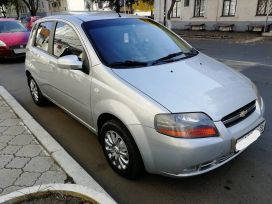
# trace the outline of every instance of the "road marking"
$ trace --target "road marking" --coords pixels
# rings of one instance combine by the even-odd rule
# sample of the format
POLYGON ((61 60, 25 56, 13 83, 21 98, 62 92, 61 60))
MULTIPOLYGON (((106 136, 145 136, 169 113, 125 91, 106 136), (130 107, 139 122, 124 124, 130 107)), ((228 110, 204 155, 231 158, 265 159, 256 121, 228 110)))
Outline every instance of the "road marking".
POLYGON ((242 71, 248 68, 256 66, 260 66, 268 68, 272 68, 272 65, 260 63, 256 62, 248 61, 230 60, 230 59, 217 58, 217 60, 222 62, 227 65, 234 68, 239 71, 242 71))

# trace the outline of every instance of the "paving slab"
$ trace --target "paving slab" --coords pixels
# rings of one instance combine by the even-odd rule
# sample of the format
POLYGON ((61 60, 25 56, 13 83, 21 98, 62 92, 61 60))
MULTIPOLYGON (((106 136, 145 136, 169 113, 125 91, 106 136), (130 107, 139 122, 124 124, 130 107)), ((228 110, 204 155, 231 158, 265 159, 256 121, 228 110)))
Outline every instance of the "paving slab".
POLYGON ((32 159, 28 158, 15 157, 15 158, 6 165, 6 168, 17 169, 21 169, 32 159))
POLYGON ((38 156, 33 158, 28 163, 23 169, 24 171, 33 172, 44 172, 48 171, 54 162, 51 157, 42 157, 38 156))
MULTIPOLYGON (((36 181, 41 175, 41 173, 33 172, 25 172, 21 174, 19 178, 15 181, 14 185, 19 186, 33 186, 36 182, 36 181)), ((60 179, 59 182, 61 183, 64 181, 60 179)), ((55 176, 52 180, 56 181, 55 176)))
POLYGON ((0 188, 4 189, 5 191, 5 188, 12 186, 12 185, 19 177, 22 172, 22 170, 20 169, 9 169, 1 168, 0 171, 0 180, 1 180, 0 184, 0 188))
POLYGON ((10 145, 25 145, 29 144, 33 141, 33 137, 30 135, 18 135, 15 137, 10 141, 9 142, 10 145))
POLYGON ((12 145, 8 145, 3 149, 1 150, 1 154, 6 155, 12 155, 18 152, 22 147, 23 146, 12 145))
POLYGON ((11 155, 0 155, 0 169, 4 168, 6 164, 7 165, 13 158, 13 156, 11 155))

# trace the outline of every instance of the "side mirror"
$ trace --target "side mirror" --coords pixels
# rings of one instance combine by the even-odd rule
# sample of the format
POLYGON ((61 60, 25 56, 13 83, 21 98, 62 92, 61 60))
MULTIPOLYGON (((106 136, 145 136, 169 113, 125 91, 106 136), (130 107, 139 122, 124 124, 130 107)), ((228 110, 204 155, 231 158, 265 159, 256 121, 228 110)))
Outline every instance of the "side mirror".
POLYGON ((62 57, 61 57, 57 60, 57 64, 59 68, 65 69, 69 69, 78 70, 82 69, 83 63, 84 62, 80 61, 76 55, 67 55, 62 57))

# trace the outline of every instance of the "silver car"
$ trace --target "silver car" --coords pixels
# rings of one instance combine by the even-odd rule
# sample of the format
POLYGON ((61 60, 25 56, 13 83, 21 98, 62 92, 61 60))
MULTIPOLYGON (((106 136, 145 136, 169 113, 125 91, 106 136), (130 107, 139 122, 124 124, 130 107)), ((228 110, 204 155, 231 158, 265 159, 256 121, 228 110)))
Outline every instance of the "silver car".
POLYGON ((265 127, 264 112, 264 104, 255 85, 246 77, 223 64, 199 52, 174 33, 161 25, 150 19, 114 13, 89 13, 87 14, 73 14, 48 17, 37 21, 34 26, 27 46, 26 61, 26 74, 32 97, 36 105, 44 105, 48 99, 70 114, 97 135, 102 146, 106 158, 113 169, 119 174, 127 178, 134 178, 138 176, 145 170, 150 173, 179 177, 193 176, 207 172, 220 166, 237 156, 252 143, 259 138, 265 127))

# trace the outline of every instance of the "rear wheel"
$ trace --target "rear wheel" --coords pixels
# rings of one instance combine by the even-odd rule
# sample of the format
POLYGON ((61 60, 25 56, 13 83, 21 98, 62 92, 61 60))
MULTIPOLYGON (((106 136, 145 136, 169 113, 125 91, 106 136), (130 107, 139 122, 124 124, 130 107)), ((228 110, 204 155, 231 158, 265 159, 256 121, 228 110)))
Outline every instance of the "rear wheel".
POLYGON ((122 123, 117 120, 109 120, 103 125, 101 129, 102 145, 105 156, 108 162, 115 172, 122 176, 126 178, 133 179, 139 177, 143 171, 143 166, 141 157, 138 149, 130 133, 122 123))
POLYGON ((47 100, 42 94, 35 80, 30 76, 28 80, 28 82, 30 90, 31 95, 33 100, 36 104, 40 106, 44 106, 46 104, 47 100))

